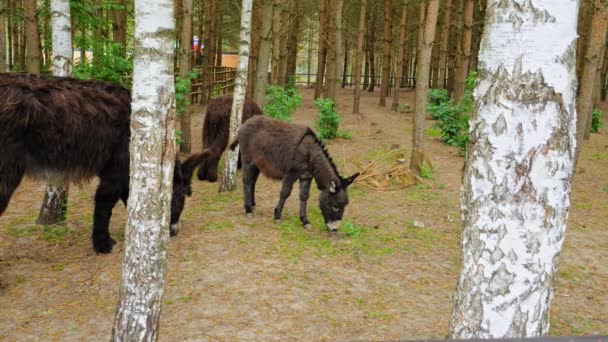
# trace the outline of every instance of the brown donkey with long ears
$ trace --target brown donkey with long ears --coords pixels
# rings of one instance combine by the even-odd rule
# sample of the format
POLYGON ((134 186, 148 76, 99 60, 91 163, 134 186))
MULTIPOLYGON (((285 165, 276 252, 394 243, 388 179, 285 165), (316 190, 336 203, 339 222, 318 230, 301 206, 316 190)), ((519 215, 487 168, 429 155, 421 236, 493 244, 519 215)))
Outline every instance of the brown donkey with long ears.
MULTIPOLYGON (((232 94, 212 99, 208 104, 202 130, 202 143, 203 149, 208 155, 201 163, 197 175, 200 180, 206 180, 210 182, 216 182, 218 177, 217 173, 218 164, 221 156, 228 146, 230 117, 232 108, 233 98, 232 94)), ((246 99, 244 105, 242 117, 242 123, 246 121, 255 115, 262 115, 262 112, 257 104, 251 100, 246 99)))
POLYGON ((312 227, 307 217, 306 207, 311 183, 314 178, 320 191, 319 204, 324 220, 330 231, 337 231, 348 202, 347 188, 359 174, 359 172, 346 179, 340 176, 332 159, 329 155, 325 147, 310 128, 300 125, 288 123, 262 116, 256 116, 243 124, 239 130, 237 139, 230 145, 231 150, 240 144, 243 172, 244 206, 246 212, 249 217, 255 206, 255 185, 260 171, 266 176, 273 179, 282 180, 282 187, 279 200, 274 212, 274 219, 280 221, 284 204, 291 192, 294 183, 299 179, 300 187, 300 219, 305 228, 312 227))
MULTIPOLYGON (((84 81, 71 78, 41 77, 34 75, 17 75, 0 73, 0 215, 4 212, 13 193, 25 175, 44 177, 54 175, 68 181, 82 181, 98 176, 100 180, 95 195, 92 240, 95 251, 108 254, 115 243, 108 230, 113 208, 119 199, 126 203, 129 193, 129 172, 130 160, 129 153, 131 98, 129 91, 122 87, 99 81, 84 81)), ((195 168, 206 156, 205 152, 192 155, 182 162, 176 157, 174 169, 170 224, 170 235, 178 234, 180 216, 183 210, 186 196, 191 196, 191 177, 195 168)))

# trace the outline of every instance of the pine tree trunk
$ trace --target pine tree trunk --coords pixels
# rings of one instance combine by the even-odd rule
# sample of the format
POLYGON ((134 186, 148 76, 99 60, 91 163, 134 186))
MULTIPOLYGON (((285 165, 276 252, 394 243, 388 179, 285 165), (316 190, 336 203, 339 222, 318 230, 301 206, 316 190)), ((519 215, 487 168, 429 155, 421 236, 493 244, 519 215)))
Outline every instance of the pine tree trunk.
POLYGON ((453 98, 458 101, 464 96, 466 79, 468 72, 468 67, 470 62, 472 29, 473 12, 474 0, 465 0, 464 2, 463 27, 461 45, 461 51, 457 56, 455 74, 453 98))
POLYGON ((367 0, 361 0, 361 3, 359 19, 359 26, 357 36, 357 44, 355 56, 354 73, 354 95, 353 114, 359 114, 360 112, 361 81, 361 62, 365 57, 363 49, 364 42, 365 24, 366 18, 367 0))
MULTIPOLYGON (((53 55, 53 75, 63 77, 71 76, 72 72, 72 44, 69 0, 51 0, 52 35, 53 55)), ((69 183, 56 179, 54 180, 49 180, 45 190, 41 207, 36 223, 45 225, 56 224, 64 221, 67 215, 67 205, 69 189, 69 183)))
POLYGON ((313 48, 313 43, 312 45, 313 39, 313 26, 311 22, 313 20, 310 20, 308 24, 309 28, 308 36, 307 51, 307 86, 309 86, 311 82, 312 61, 313 57, 313 52, 312 54, 313 48))
POLYGON ((36 17, 36 0, 24 0, 24 7, 26 43, 26 72, 36 74, 40 74, 40 70, 41 52, 38 44, 39 34, 38 25, 36 17))
POLYGON ((447 72, 448 46, 450 33, 451 21, 451 15, 453 0, 447 0, 444 17, 441 39, 439 69, 439 80, 440 88, 446 88, 447 84, 446 80, 447 72))
POLYGON ((335 9, 335 44, 334 42, 335 50, 335 57, 336 65, 334 71, 335 74, 332 83, 333 88, 331 97, 334 102, 336 111, 340 109, 338 98, 341 80, 341 73, 344 67, 343 56, 345 52, 343 48, 342 21, 342 16, 344 0, 336 0, 335 9))
POLYGON ((204 48, 202 52, 204 56, 203 59, 204 70, 203 79, 204 86, 203 87, 202 104, 206 105, 211 97, 213 90, 213 72, 215 64, 216 38, 216 24, 217 0, 206 0, 207 8, 207 12, 205 26, 205 39, 204 48))
POLYGON ((327 27, 327 0, 319 0, 319 26, 318 49, 317 67, 316 78, 316 84, 315 88, 314 99, 321 98, 324 87, 324 79, 326 63, 327 49, 326 43, 327 27))
POLYGON ((250 55, 249 55, 247 83, 247 89, 245 97, 248 99, 252 99, 254 90, 256 70, 258 62, 258 58, 260 47, 260 42, 261 36, 260 32, 261 26, 262 4, 262 0, 253 0, 252 17, 251 40, 250 55))
POLYGON ((289 29, 289 33, 287 55, 287 60, 286 81, 288 81, 291 76, 295 77, 297 66, 297 57, 299 40, 301 21, 300 17, 302 16, 301 7, 300 1, 295 1, 294 7, 295 6, 293 15, 290 17, 292 18, 289 29))
POLYGON ((584 137, 587 133, 589 126, 594 104, 594 94, 596 87, 596 78, 603 61, 602 51, 606 41, 606 36, 608 29, 608 4, 602 0, 594 0, 594 9, 591 21, 591 26, 589 32, 589 38, 584 60, 581 83, 579 87, 580 91, 577 106, 577 144, 576 153, 577 159, 580 154, 582 147, 584 137))
POLYGON ((479 53, 482 36, 483 35, 487 4, 487 0, 479 0, 474 8, 473 24, 472 37, 471 56, 469 64, 469 71, 477 70, 478 66, 479 53))
POLYGON ((432 61, 430 81, 432 88, 439 88, 439 66, 440 48, 440 44, 441 36, 440 36, 442 24, 439 19, 440 15, 438 15, 437 26, 435 31, 435 35, 432 50, 432 61))
POLYGON ((388 96, 390 78, 391 64, 391 56, 392 30, 392 17, 393 11, 392 6, 393 0, 384 0, 384 18, 383 41, 383 53, 381 77, 381 86, 379 104, 384 107, 386 107, 386 96, 388 96))
POLYGON ((273 18, 272 23, 273 37, 272 52, 271 75, 271 84, 278 85, 280 81, 280 68, 281 52, 280 48, 281 44, 281 18, 283 14, 282 10, 285 0, 274 0, 273 18))
MULTIPOLYGON (((192 14, 193 0, 181 0, 182 2, 181 11, 182 26, 180 34, 179 55, 179 77, 186 80, 191 69, 190 61, 191 61, 190 57, 192 34, 192 14)), ((190 113, 187 109, 179 118, 182 141, 180 148, 180 152, 190 154, 192 149, 191 117, 190 113)))
POLYGON ((408 2, 404 1, 403 3, 401 20, 400 25, 400 30, 399 47, 397 59, 397 64, 395 72, 396 77, 395 84, 395 88, 393 92, 393 96, 392 111, 399 111, 399 99, 400 87, 402 83, 403 73, 403 63, 405 51, 406 44, 407 30, 407 10, 408 2))
POLYGON ((92 15, 93 15, 95 19, 94 28, 93 51, 93 59, 92 63, 94 69, 101 69, 100 63, 104 53, 103 36, 103 0, 93 0, 93 11, 92 15))
MULTIPOLYGON (((375 55, 373 45, 373 39, 372 42, 372 46, 369 52, 370 76, 370 83, 368 88, 368 92, 373 92, 376 85, 377 84, 376 79, 375 59, 375 55)), ((370 36, 371 38, 371 33, 370 36)))
POLYGON ((335 104, 335 83, 338 81, 336 75, 337 75, 336 70, 338 68, 337 61, 338 57, 337 53, 336 30, 336 0, 328 0, 328 5, 327 9, 329 14, 328 18, 327 47, 326 82, 323 95, 324 98, 332 99, 335 104))
MULTIPOLYGON (((247 84, 247 74, 249 55, 249 45, 251 37, 251 28, 252 0, 242 0, 242 10, 240 31, 239 62, 236 75, 232 109, 230 119, 230 141, 235 141, 241 122, 247 84)), ((234 151, 228 150, 228 154, 225 160, 223 173, 220 185, 220 192, 233 191, 236 189, 236 176, 239 151, 238 146, 234 151)))
POLYGON ((576 115, 575 111, 576 91, 575 57, 578 2, 572 1, 550 1, 527 0, 503 2, 504 6, 489 5, 486 31, 481 45, 479 78, 474 97, 476 102, 470 125, 472 129, 465 166, 461 196, 464 222, 463 239, 463 267, 455 294, 451 323, 451 337, 459 339, 514 338, 541 336, 549 333, 549 312, 557 268, 557 261, 564 240, 574 162, 576 115))
POLYGON ((577 41, 577 47, 576 70, 579 90, 582 83, 582 76, 584 64, 584 57, 587 50, 587 44, 589 36, 589 31, 591 27, 591 21, 594 11, 593 0, 581 0, 578 18, 577 30, 579 37, 577 41))
POLYGON ((258 59, 258 64, 256 68, 256 73, 254 89, 253 100, 262 108, 265 104, 265 98, 268 79, 268 68, 271 56, 272 36, 272 22, 274 6, 272 0, 264 0, 262 10, 261 29, 260 33, 261 35, 258 59))
POLYGON ((0 72, 8 71, 8 61, 6 53, 7 49, 6 34, 5 23, 7 22, 6 17, 8 17, 6 14, 5 0, 0 0, 0 72))
POLYGON ((175 155, 174 57, 174 31, 175 25, 172 1, 146 0, 135 0, 135 11, 136 15, 134 37, 133 97, 131 121, 130 191, 127 208, 127 223, 125 235, 125 250, 119 300, 112 333, 112 341, 152 341, 157 340, 166 270, 172 185, 175 155))
POLYGON ((126 29, 127 25, 126 20, 126 15, 125 0, 118 0, 116 4, 122 8, 112 9, 112 34, 113 42, 121 45, 121 56, 126 56, 126 43, 127 45, 126 29))
POLYGON ((427 96, 429 83, 429 75, 431 64, 432 45, 434 40, 439 6, 439 0, 427 0, 426 13, 423 27, 419 27, 419 30, 423 30, 422 40, 419 46, 419 55, 417 58, 417 69, 416 76, 418 81, 416 85, 415 96, 414 133, 412 139, 412 155, 410 164, 410 168, 415 174, 420 174, 424 163, 423 141, 424 133, 424 126, 426 115, 427 96))
POLYGON ((344 44, 343 59, 341 81, 341 88, 345 88, 348 82, 348 74, 349 58, 348 58, 350 51, 349 41, 345 39, 344 44))
POLYGON ((220 67, 222 66, 223 42, 222 43, 223 35, 222 37, 223 28, 223 10, 219 7, 217 11, 216 34, 216 41, 217 45, 215 51, 215 66, 220 67))
POLYGON ((290 22, 292 21, 291 15, 289 9, 291 3, 286 0, 284 0, 281 17, 280 34, 279 56, 278 77, 278 85, 285 87, 287 80, 287 66, 288 44, 288 38, 290 22))

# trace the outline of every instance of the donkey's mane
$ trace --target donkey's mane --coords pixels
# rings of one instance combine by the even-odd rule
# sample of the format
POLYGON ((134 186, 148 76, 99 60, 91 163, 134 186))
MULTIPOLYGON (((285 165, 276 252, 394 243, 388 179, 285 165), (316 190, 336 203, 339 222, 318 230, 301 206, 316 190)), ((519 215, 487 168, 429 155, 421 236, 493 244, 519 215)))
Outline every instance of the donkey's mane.
POLYGON ((305 136, 309 135, 312 136, 317 145, 320 147, 323 152, 323 153, 331 166, 334 172, 337 177, 341 177, 334 162, 328 151, 326 146, 311 129, 307 127, 307 129, 304 135, 305 136))

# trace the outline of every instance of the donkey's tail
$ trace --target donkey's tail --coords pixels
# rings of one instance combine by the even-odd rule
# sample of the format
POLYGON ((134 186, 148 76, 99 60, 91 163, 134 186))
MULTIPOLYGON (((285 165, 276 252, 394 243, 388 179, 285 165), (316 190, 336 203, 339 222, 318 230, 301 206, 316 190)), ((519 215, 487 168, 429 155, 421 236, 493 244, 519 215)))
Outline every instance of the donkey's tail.
POLYGON ((230 148, 233 152, 234 150, 238 144, 238 136, 232 143, 230 146, 230 148))

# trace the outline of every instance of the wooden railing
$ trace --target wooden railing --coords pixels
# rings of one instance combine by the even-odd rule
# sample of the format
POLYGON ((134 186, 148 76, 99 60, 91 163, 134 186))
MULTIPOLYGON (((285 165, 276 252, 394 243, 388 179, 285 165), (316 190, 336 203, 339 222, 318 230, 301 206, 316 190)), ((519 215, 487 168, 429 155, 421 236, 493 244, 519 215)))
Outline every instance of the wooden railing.
POLYGON ((236 69, 227 67, 197 67, 197 77, 191 81, 190 92, 190 99, 191 103, 206 104, 208 100, 214 97, 229 94, 233 92, 234 88, 236 73, 236 69))

